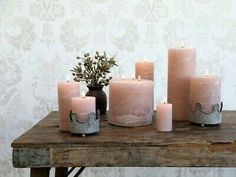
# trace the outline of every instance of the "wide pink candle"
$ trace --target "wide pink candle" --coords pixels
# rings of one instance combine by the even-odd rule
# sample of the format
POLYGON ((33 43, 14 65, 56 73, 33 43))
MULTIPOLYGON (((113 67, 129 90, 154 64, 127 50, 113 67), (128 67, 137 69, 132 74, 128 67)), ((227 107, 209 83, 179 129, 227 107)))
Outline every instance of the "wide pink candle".
POLYGON ((178 49, 169 49, 168 54, 168 102, 173 104, 173 119, 176 120, 187 120, 188 118, 188 108, 190 89, 190 81, 191 77, 195 74, 196 58, 196 51, 195 49, 185 48, 182 48, 178 49))
POLYGON ((112 124, 122 126, 127 126, 131 127, 148 125, 152 123, 153 109, 153 81, 147 80, 129 79, 124 80, 111 80, 109 86, 109 111, 110 115, 108 121, 112 124))
POLYGON ((190 100, 190 104, 191 106, 195 106, 198 103, 200 103, 202 107, 202 111, 209 113, 212 111, 212 106, 217 104, 220 105, 221 103, 221 81, 220 77, 213 75, 205 75, 203 76, 198 76, 192 77, 191 82, 190 100))
POLYGON ((58 83, 58 100, 60 119, 60 130, 65 131, 69 131, 69 122, 70 118, 69 117, 71 109, 72 111, 71 101, 72 97, 80 96, 80 83, 78 82, 70 82, 62 81, 58 83))
POLYGON ((81 97, 76 97, 72 98, 72 112, 77 114, 79 121, 84 122, 86 122, 88 119, 88 115, 91 113, 96 113, 96 106, 95 101, 96 103, 96 99, 97 98, 88 96, 85 96, 81 97))
POLYGON ((154 78, 154 63, 150 61, 144 60, 142 61, 136 62, 135 65, 135 75, 137 80, 139 76, 143 79, 150 80, 152 80, 153 82, 154 78))
POLYGON ((168 104, 164 103, 162 104, 158 104, 156 110, 157 114, 156 115, 156 129, 159 131, 172 131, 172 104, 168 104))

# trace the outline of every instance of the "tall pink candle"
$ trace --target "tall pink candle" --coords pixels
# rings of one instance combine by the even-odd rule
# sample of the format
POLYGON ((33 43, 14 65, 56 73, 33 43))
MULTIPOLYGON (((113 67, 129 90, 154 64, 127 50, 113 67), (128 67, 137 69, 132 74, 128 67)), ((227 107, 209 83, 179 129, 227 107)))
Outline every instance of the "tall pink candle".
POLYGON ((78 82, 70 82, 62 81, 58 83, 58 100, 60 119, 60 130, 65 131, 69 131, 69 123, 70 117, 69 119, 70 112, 72 108, 71 103, 71 98, 76 96, 80 96, 80 83, 78 82))
POLYGON ((168 54, 168 102, 173 104, 173 119, 176 120, 187 120, 188 118, 188 106, 189 102, 190 86, 190 81, 191 77, 195 74, 196 56, 196 51, 195 49, 185 48, 181 48, 179 49, 169 49, 168 54))
POLYGON ((142 61, 136 62, 135 65, 135 72, 136 78, 137 80, 139 75, 142 79, 151 80, 153 81, 154 79, 154 63, 150 61, 144 60, 142 61))
POLYGON ((142 80, 134 79, 136 80, 128 79, 123 80, 111 80, 109 86, 109 103, 110 115, 108 121, 112 124, 122 126, 127 126, 131 127, 148 125, 152 123, 153 107, 153 81, 147 80, 142 80))
POLYGON ((158 104, 157 106, 156 123, 156 129, 159 131, 172 131, 172 104, 168 104, 164 103, 162 104, 158 104))
POLYGON ((78 117, 81 122, 83 122, 87 121, 88 117, 89 114, 92 113, 96 113, 95 105, 96 107, 95 100, 96 102, 95 97, 88 96, 85 96, 81 97, 76 97, 72 98, 72 112, 77 114, 78 117))
POLYGON ((198 76, 192 77, 191 82, 190 100, 190 104, 191 106, 195 106, 198 103, 200 103, 204 112, 208 113, 212 111, 212 106, 218 104, 220 105, 221 101, 221 81, 220 77, 213 75, 206 75, 202 76, 198 76))

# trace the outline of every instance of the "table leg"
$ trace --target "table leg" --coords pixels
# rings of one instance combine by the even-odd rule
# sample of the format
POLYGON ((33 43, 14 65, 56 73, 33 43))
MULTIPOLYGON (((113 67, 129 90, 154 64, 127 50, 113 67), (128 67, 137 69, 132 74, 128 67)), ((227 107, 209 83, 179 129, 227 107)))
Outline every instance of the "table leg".
POLYGON ((50 169, 51 168, 31 168, 30 177, 49 177, 50 169))
POLYGON ((80 167, 79 171, 74 175, 74 177, 78 177, 83 171, 85 168, 86 167, 80 167))
POLYGON ((67 177, 68 168, 64 167, 59 167, 61 168, 56 168, 55 171, 55 177, 67 177))

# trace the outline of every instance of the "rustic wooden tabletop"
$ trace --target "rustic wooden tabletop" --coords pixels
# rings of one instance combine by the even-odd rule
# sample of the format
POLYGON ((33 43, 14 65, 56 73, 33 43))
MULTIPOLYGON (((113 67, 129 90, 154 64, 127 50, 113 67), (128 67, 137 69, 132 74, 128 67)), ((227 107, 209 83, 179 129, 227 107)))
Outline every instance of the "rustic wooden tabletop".
POLYGON ((155 124, 148 126, 131 128, 112 126, 105 120, 108 115, 101 117, 100 130, 99 134, 82 137, 71 134, 67 132, 61 132, 59 129, 59 116, 58 112, 52 112, 28 131, 18 138, 12 143, 13 151, 13 165, 17 168, 31 168, 31 176, 34 176, 35 172, 46 170, 45 174, 47 174, 47 169, 51 167, 58 167, 58 171, 62 170, 68 167, 110 167, 108 166, 131 167, 137 166, 148 167, 236 167, 236 111, 223 111, 223 123, 218 126, 204 127, 197 126, 187 122, 174 122, 173 131, 168 133, 158 132, 155 129, 155 124))

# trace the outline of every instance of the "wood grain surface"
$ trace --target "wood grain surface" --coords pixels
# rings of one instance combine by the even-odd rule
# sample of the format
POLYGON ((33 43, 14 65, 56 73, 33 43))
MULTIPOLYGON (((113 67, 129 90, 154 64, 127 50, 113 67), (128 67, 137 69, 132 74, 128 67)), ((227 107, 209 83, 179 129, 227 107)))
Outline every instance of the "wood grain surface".
POLYGON ((73 135, 67 132, 61 132, 59 129, 59 117, 58 112, 52 112, 24 134, 18 138, 12 143, 13 151, 13 165, 16 167, 59 167, 85 166, 91 167, 117 166, 141 166, 145 167, 149 166, 174 167, 236 167, 236 111, 223 111, 223 122, 220 126, 200 127, 192 124, 187 121, 183 122, 174 122, 173 131, 168 133, 156 132, 154 124, 149 126, 129 128, 113 126, 106 121, 108 114, 101 119, 100 130, 99 134, 83 137, 73 135))

